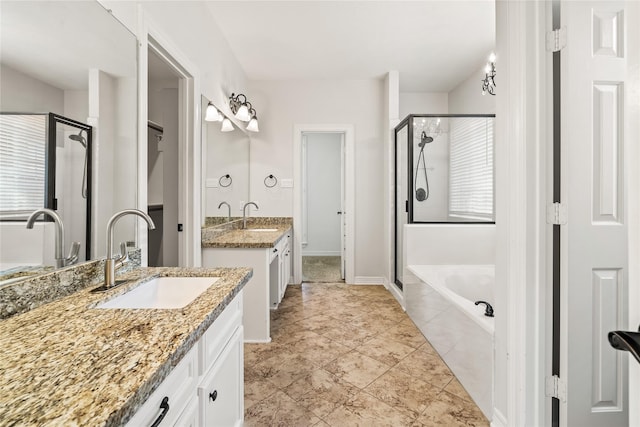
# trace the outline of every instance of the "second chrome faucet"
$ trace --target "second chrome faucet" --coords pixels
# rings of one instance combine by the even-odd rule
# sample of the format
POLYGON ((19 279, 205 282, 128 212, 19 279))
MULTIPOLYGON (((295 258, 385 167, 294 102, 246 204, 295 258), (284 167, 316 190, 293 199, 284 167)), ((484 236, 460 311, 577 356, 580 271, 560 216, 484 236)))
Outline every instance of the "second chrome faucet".
POLYGON ((115 285, 115 271, 124 265, 124 264, 128 258, 128 254, 126 248, 126 244, 121 244, 121 254, 119 258, 114 258, 112 253, 113 249, 113 232, 116 222, 121 218, 127 215, 135 215, 144 219, 151 230, 155 229, 155 224, 149 215, 142 211, 135 209, 127 209, 114 214, 109 220, 107 224, 106 240, 107 242, 104 278, 104 289, 109 289, 115 285))
POLYGON ((246 229, 246 220, 247 222, 246 210, 247 206, 252 205, 258 210, 259 209, 257 204, 254 202, 248 202, 244 204, 243 209, 243 229, 246 229))

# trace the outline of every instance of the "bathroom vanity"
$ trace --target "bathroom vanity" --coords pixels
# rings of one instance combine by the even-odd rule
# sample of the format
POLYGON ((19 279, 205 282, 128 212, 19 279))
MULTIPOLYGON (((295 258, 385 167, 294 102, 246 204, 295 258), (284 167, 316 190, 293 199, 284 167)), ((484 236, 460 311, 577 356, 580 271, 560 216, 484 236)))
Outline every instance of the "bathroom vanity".
POLYGON ((240 228, 241 221, 221 229, 205 227, 202 233, 202 262, 204 267, 252 267, 253 277, 245 288, 245 306, 243 321, 245 342, 270 342, 270 309, 276 309, 281 301, 291 277, 292 218, 249 218, 246 229, 240 228))
POLYGON ((149 425, 162 417, 161 425, 211 425, 210 420, 227 425, 241 425, 243 420, 243 329, 242 325, 243 289, 253 273, 247 268, 192 269, 188 268, 139 268, 117 276, 126 283, 105 292, 91 293, 99 283, 92 283, 86 288, 0 322, 0 373, 0 393, 3 397, 0 412, 0 425, 149 425), (211 278, 211 284, 182 309, 99 308, 120 298, 124 298, 157 277, 188 281, 192 277, 211 278))

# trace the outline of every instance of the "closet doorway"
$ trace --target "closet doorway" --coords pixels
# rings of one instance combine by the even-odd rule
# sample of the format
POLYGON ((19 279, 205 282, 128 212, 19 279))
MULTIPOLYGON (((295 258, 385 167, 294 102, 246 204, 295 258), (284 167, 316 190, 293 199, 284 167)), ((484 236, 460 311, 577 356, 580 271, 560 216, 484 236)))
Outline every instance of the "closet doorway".
POLYGON ((179 148, 179 116, 180 76, 172 66, 166 62, 151 46, 148 52, 148 118, 147 171, 148 175, 147 196, 147 210, 156 225, 156 230, 148 230, 148 266, 179 266, 179 260, 179 148))
POLYGON ((302 282, 343 283, 345 276, 345 267, 344 252, 345 246, 344 231, 344 155, 345 135, 341 132, 303 132, 302 137, 302 234, 301 238, 302 252, 302 282))

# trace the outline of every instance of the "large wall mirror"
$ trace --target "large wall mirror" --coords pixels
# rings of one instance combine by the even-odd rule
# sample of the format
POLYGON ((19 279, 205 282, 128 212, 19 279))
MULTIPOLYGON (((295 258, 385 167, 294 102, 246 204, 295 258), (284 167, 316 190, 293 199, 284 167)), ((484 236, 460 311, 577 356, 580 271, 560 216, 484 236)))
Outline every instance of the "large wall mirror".
MULTIPOLYGON (((25 183, 33 184, 35 194, 29 203, 15 207, 0 206, 0 281, 4 272, 55 268, 55 227, 50 218, 41 215, 32 230, 25 227, 29 212, 38 208, 50 208, 56 212, 64 224, 65 257, 73 241, 80 242, 79 262, 106 256, 106 222, 118 210, 136 207, 137 172, 137 44, 135 36, 96 1, 21 1, 17 2, 2 2, 0 18, 0 111, 4 120, 0 123, 3 160, 21 165, 23 152, 14 148, 21 144, 31 144, 37 156, 43 156, 44 172, 30 171, 19 181, 8 168, 0 168, 0 187, 19 195, 27 195, 31 191, 25 183)), ((135 241, 135 221, 126 217, 116 226, 115 243, 135 241)))
MULTIPOLYGON (((234 125, 227 131, 222 131, 222 123, 218 121, 208 121, 202 120, 203 157, 205 161, 203 168, 204 199, 203 208, 203 225, 211 226, 224 223, 242 216, 242 205, 249 201, 250 153, 249 137, 243 130, 234 125)), ((202 111, 206 111, 209 101, 202 96, 202 111)))

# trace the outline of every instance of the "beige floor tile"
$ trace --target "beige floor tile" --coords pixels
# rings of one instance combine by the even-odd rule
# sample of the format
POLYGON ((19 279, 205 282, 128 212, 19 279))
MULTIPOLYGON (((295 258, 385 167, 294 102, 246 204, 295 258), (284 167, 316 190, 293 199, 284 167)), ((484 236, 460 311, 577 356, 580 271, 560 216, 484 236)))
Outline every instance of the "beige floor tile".
POLYGON ((391 407, 379 400, 366 393, 361 392, 345 404, 339 407, 330 414, 324 418, 325 422, 332 426, 358 426, 367 427, 390 426, 394 427, 411 425, 412 419, 396 409, 391 407))
POLYGON ((432 354, 421 350, 417 350, 410 354, 397 364, 397 368, 414 377, 425 381, 442 389, 449 383, 454 376, 446 365, 438 355, 432 354))
POLYGON ((344 380, 360 388, 364 388, 376 379, 390 368, 390 366, 355 351, 351 352, 341 356, 325 366, 326 370, 344 380))
POLYGON ((297 402, 310 410, 316 415, 322 419, 338 407, 346 402, 360 391, 358 388, 342 380, 334 375, 323 369, 318 369, 299 379, 284 389, 284 392, 297 402))
POLYGON ((271 312, 272 342, 267 344, 245 344, 245 426, 381 426, 385 425, 400 426, 456 425, 487 426, 487 421, 431 345, 425 339, 388 291, 381 286, 357 286, 340 284, 306 284, 302 286, 289 286, 279 309, 271 312))
POLYGON ((278 390, 272 383, 267 380, 262 379, 246 380, 245 378, 244 387, 244 405, 248 408, 261 401, 270 397, 278 390))
POLYGON ((357 351, 390 366, 394 366, 404 358, 415 350, 414 348, 399 342, 379 337, 375 337, 365 342, 365 343, 355 349, 357 351))
POLYGON ((488 427, 489 423, 480 410, 473 404, 450 394, 446 392, 441 392, 427 407, 423 413, 417 418, 414 426, 441 426, 452 427, 456 426, 483 427, 488 427))
POLYGON ((425 338, 416 326, 412 324, 400 323, 381 334, 381 337, 399 341, 414 348, 418 348, 426 342, 425 338))
POLYGON ((362 345, 376 335, 376 332, 360 328, 356 326, 352 326, 348 324, 344 324, 323 334, 326 337, 343 345, 353 349, 362 345))
POLYGON ((251 370, 256 372, 258 378, 268 380, 280 389, 289 385, 299 378, 313 371, 317 366, 307 359, 297 354, 293 355, 283 354, 283 356, 269 359, 254 366, 251 370))
POLYGON ((473 400, 468 393, 456 378, 454 377, 449 384, 445 386, 444 391, 446 391, 469 402, 473 402, 473 400))
POLYGON ((408 416, 414 419, 420 415, 431 401, 436 397, 440 389, 432 385, 413 377, 399 370, 394 368, 384 374, 363 390, 408 416))
POLYGON ((351 351, 351 349, 337 342, 331 340, 323 336, 303 338, 290 343, 290 351, 300 355, 306 359, 319 366, 323 366, 342 355, 351 351))
POLYGON ((278 391, 268 398, 246 409, 244 425, 248 427, 254 426, 258 427, 271 426, 279 426, 283 427, 298 426, 312 426, 322 421, 307 409, 297 403, 282 391, 278 391))

